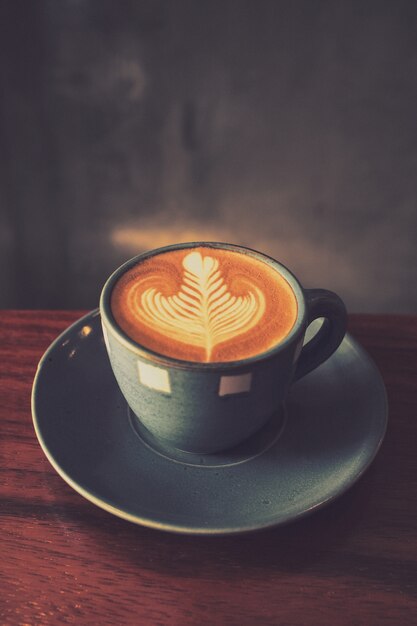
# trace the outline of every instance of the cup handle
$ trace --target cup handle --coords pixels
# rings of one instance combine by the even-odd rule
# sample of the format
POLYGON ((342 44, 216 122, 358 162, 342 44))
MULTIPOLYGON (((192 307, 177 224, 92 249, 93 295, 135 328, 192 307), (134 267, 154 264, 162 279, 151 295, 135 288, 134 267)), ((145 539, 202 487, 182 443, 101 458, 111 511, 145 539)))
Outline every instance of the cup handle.
POLYGON ((315 336, 302 348, 300 356, 297 363, 293 381, 294 382, 304 376, 330 357, 339 346, 343 339, 346 332, 347 324, 347 314, 345 305, 338 295, 330 291, 322 289, 307 289, 305 292, 308 325, 314 320, 321 317, 325 318, 322 326, 315 336))

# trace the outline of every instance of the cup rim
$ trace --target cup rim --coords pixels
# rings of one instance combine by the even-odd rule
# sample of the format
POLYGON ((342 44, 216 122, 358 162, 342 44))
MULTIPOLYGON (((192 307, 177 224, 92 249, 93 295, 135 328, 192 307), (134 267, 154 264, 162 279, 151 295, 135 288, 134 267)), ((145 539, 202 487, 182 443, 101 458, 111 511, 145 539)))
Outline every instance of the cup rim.
POLYGON ((258 362, 268 360, 281 352, 304 330, 306 323, 306 308, 304 292, 300 283, 293 273, 284 265, 270 256, 248 247, 235 244, 207 241, 188 242, 169 245, 146 251, 131 258, 118 267, 107 279, 102 289, 100 297, 100 312, 102 320, 106 322, 106 328, 127 348, 138 356, 152 362, 180 369, 184 369, 204 371, 240 369, 258 362), (153 256, 175 250, 185 249, 195 247, 220 248, 242 253, 253 257, 268 264, 276 269, 290 285, 295 295, 297 303, 297 315, 293 326, 287 336, 274 347, 253 356, 238 360, 218 362, 209 362, 189 361, 161 354, 140 344, 129 337, 116 321, 111 309, 110 302, 111 294, 115 284, 124 273, 139 262, 153 256))

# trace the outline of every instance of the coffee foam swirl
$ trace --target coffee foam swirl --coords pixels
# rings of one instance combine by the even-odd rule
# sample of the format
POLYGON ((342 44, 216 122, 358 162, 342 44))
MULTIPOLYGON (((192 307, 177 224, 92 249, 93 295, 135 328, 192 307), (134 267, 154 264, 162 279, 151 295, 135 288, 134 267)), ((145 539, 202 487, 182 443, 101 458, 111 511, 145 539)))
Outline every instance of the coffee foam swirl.
POLYGON ((243 254, 223 249, 199 247, 168 252, 146 259, 123 275, 116 284, 112 296, 112 310, 116 320, 130 337, 144 346, 166 355, 193 361, 224 361, 245 358, 269 349, 288 333, 294 322, 296 314, 296 300, 290 287, 280 274, 265 263, 243 254), (274 315, 281 313, 278 324, 271 316, 275 307, 274 315))
POLYGON ((265 298, 261 290, 254 285, 253 290, 244 295, 235 296, 230 293, 219 268, 219 261, 210 256, 203 257, 201 252, 191 252, 183 260, 184 273, 183 282, 178 293, 171 296, 165 296, 152 287, 143 292, 140 299, 133 295, 137 288, 133 284, 128 292, 128 298, 131 303, 133 316, 155 330, 178 341, 205 349, 205 361, 210 361, 213 349, 217 344, 232 339, 249 330, 259 321, 265 310, 265 298))

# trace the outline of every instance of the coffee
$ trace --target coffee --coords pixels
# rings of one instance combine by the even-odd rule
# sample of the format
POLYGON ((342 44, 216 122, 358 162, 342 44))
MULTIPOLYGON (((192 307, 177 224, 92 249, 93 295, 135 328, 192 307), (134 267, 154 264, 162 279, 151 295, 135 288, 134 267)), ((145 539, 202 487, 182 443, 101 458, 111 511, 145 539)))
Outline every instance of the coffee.
POLYGON ((116 283, 111 294, 111 308, 113 316, 120 327, 129 337, 142 346, 162 355, 193 362, 224 362, 245 359, 258 355, 272 348, 285 339, 294 325, 297 315, 297 301, 291 286, 278 271, 268 264, 249 254, 207 245, 165 251, 145 258, 125 272, 116 283))

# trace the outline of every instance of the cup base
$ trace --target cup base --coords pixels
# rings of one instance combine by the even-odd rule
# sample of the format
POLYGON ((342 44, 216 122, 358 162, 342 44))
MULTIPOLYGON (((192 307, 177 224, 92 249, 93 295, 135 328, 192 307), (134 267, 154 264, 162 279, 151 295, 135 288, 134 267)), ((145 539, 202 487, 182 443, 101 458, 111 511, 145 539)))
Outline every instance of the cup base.
POLYGON ((262 454, 278 440, 284 429, 287 419, 287 411, 284 404, 280 409, 271 417, 263 427, 240 444, 229 449, 211 453, 200 453, 183 451, 156 437, 144 426, 132 410, 127 407, 129 421, 133 430, 142 442, 155 453, 172 461, 186 465, 208 467, 222 467, 244 463, 262 454))

